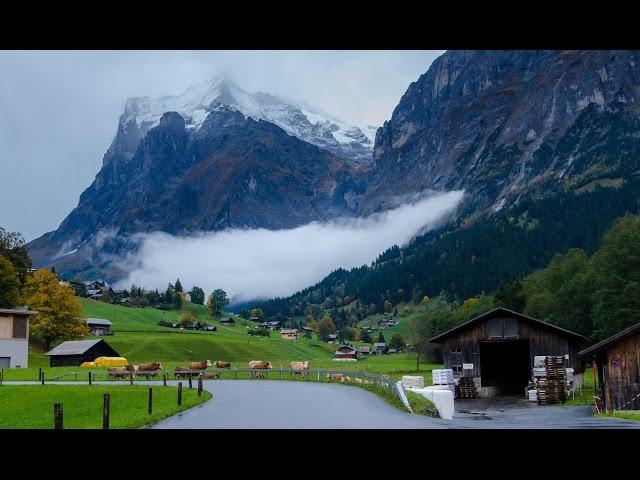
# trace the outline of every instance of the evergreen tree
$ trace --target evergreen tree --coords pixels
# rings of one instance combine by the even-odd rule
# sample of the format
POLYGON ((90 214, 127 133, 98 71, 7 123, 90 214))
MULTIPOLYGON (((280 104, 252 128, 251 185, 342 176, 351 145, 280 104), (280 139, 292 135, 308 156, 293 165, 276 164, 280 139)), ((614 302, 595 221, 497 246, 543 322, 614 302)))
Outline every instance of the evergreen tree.
POLYGON ((183 292, 183 288, 181 284, 180 279, 178 278, 175 283, 174 286, 174 290, 177 292, 183 292))

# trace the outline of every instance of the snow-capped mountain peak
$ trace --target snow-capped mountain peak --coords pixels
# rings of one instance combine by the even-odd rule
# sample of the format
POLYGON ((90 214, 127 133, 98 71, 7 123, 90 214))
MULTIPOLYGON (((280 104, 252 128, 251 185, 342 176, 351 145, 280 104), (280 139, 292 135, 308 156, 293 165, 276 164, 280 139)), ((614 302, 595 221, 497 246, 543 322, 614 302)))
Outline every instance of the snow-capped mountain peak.
POLYGON ((142 138, 150 128, 156 127, 165 112, 174 111, 180 114, 185 120, 187 128, 194 131, 199 129, 209 113, 219 105, 224 105, 255 119, 269 121, 279 126, 291 135, 325 149, 337 155, 362 163, 367 163, 371 161, 376 128, 371 126, 359 126, 350 124, 306 103, 282 98, 266 92, 249 93, 224 76, 216 76, 208 81, 190 87, 180 95, 169 95, 154 99, 147 97, 136 97, 127 99, 120 123, 123 129, 129 129, 133 120, 142 138))

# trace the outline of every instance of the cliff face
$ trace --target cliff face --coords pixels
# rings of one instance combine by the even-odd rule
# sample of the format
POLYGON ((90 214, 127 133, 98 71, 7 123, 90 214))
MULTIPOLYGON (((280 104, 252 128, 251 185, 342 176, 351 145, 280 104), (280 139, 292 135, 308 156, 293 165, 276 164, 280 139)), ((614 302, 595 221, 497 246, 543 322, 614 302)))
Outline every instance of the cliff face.
POLYGON ((374 148, 374 168, 366 180, 369 187, 361 208, 362 214, 386 208, 395 196, 417 191, 466 189, 469 195, 468 212, 497 210, 530 193, 543 194, 562 187, 568 183, 585 183, 609 173, 612 158, 594 158, 593 151, 608 142, 610 147, 616 143, 611 133, 628 137, 639 133, 636 127, 640 86, 640 60, 636 51, 450 51, 439 57, 425 74, 409 86, 389 121, 378 130, 374 148), (611 131, 611 120, 623 122, 630 130, 611 131), (601 139, 598 145, 591 142, 595 136, 601 139))
POLYGON ((127 141, 129 132, 122 132, 106 154, 103 167, 90 187, 83 192, 78 205, 56 230, 30 243, 29 252, 39 265, 54 264, 59 272, 99 271, 109 255, 118 255, 136 247, 130 241, 136 233, 158 231, 176 234, 239 227, 278 229, 293 227, 313 221, 323 221, 329 218, 354 215, 355 207, 350 198, 364 191, 349 163, 320 148, 289 135, 272 123, 254 120, 225 106, 211 112, 197 131, 186 130, 184 118, 175 112, 165 113, 157 126, 149 130, 131 154, 127 141))

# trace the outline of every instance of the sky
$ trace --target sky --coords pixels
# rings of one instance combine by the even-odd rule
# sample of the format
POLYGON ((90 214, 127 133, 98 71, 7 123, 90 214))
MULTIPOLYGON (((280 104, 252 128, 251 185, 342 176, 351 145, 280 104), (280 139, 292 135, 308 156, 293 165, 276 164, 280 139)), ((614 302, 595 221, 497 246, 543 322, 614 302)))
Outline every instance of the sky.
POLYGON ((226 75, 247 91, 263 91, 305 101, 348 122, 378 126, 387 120, 410 83, 416 80, 443 51, 406 51, 52 51, 0 51, 0 143, 0 226, 22 233, 28 241, 56 228, 77 203, 80 194, 92 182, 102 163, 102 158, 116 132, 118 119, 127 97, 142 96, 157 97, 168 94, 179 94, 192 85, 204 81, 217 74, 226 75))

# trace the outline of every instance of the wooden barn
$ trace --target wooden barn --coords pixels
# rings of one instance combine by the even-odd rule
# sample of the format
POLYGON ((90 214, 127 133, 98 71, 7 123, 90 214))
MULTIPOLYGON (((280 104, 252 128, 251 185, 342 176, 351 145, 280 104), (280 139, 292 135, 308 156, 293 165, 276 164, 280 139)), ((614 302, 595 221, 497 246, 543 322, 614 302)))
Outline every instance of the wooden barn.
POLYGON ((77 366, 85 362, 90 362, 101 356, 110 357, 120 357, 121 355, 110 346, 102 339, 90 340, 66 341, 44 354, 50 358, 50 367, 67 366, 77 366))
POLYGON ((351 346, 347 345, 341 345, 336 351, 333 357, 333 361, 353 361, 357 360, 357 353, 356 349, 351 346))
POLYGON ((579 357, 585 361, 595 361, 597 374, 597 388, 604 407, 607 411, 620 410, 640 410, 640 322, 580 352, 579 357))
POLYGON ((581 335, 505 308, 496 308, 434 337, 430 341, 441 345, 445 368, 453 370, 456 377, 461 377, 464 369, 471 372, 479 395, 483 397, 490 397, 498 395, 523 395, 528 382, 532 378, 533 356, 554 355, 567 357, 567 367, 574 368, 574 385, 578 386, 582 384, 582 365, 578 358, 578 352, 582 346, 587 344, 588 339, 581 335))

